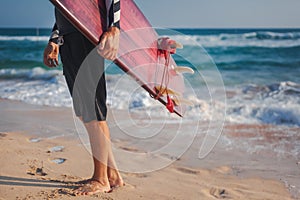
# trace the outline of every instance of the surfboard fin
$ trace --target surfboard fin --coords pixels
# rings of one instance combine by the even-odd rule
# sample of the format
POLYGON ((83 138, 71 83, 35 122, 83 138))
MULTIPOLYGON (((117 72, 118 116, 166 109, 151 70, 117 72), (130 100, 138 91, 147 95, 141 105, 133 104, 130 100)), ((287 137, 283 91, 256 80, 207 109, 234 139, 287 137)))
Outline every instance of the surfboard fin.
POLYGON ((187 99, 181 98, 173 98, 175 99, 171 99, 174 101, 175 105, 180 105, 184 104, 189 106, 193 106, 195 104, 193 102, 187 99))
POLYGON ((194 74, 194 70, 192 68, 183 66, 178 66, 173 69, 178 73, 185 73, 194 74))
POLYGON ((176 41, 175 42, 175 48, 178 49, 183 49, 183 45, 180 43, 176 41))
POLYGON ((168 88, 166 88, 162 86, 158 85, 159 86, 155 86, 155 91, 157 91, 157 93, 163 96, 163 95, 167 95, 167 94, 176 96, 180 96, 182 95, 178 92, 168 88))

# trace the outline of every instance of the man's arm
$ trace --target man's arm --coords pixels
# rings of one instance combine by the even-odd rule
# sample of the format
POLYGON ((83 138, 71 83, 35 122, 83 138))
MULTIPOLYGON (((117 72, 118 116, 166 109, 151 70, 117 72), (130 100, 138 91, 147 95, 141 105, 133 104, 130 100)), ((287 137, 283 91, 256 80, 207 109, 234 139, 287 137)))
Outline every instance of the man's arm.
POLYGON ((58 63, 59 45, 55 42, 59 36, 58 29, 57 30, 57 25, 55 24, 52 29, 52 33, 50 37, 49 41, 45 49, 44 50, 43 61, 46 66, 51 67, 55 67, 59 64, 58 63))
POLYGON ((120 6, 121 0, 106 0, 106 4, 110 3, 110 6, 108 11, 109 27, 107 31, 102 35, 97 49, 99 54, 103 57, 107 59, 112 60, 116 59, 117 54, 119 47, 120 24, 120 17, 121 13, 120 6))
POLYGON ((110 27, 118 27, 120 30, 120 16, 121 12, 120 10, 121 6, 120 8, 121 3, 120 0, 113 0, 113 1, 111 0, 111 5, 108 12, 109 26, 110 27))

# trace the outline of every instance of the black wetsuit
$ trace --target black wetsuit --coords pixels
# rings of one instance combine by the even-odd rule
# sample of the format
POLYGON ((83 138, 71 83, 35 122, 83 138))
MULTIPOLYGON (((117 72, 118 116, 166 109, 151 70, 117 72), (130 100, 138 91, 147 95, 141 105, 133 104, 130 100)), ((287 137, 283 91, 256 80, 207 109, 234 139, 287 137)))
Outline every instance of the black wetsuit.
MULTIPOLYGON (((104 70, 104 60, 96 51, 94 45, 71 24, 56 8, 55 13, 56 22, 53 28, 53 31, 58 30, 60 36, 63 36, 64 43, 60 48, 60 53, 63 66, 63 72, 71 95, 73 100, 73 105, 75 113, 78 117, 82 117, 83 122, 89 122, 95 120, 102 121, 106 120, 107 113, 106 98, 106 86, 104 70), (84 61, 88 55, 88 62, 84 61)), ((120 0, 104 0, 108 9, 108 20, 109 26, 115 26, 120 28, 120 0)))

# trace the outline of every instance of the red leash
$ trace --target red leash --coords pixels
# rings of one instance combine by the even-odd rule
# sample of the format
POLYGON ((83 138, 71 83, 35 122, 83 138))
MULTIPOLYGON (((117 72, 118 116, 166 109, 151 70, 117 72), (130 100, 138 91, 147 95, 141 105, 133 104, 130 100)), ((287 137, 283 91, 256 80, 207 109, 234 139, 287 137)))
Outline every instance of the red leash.
POLYGON ((169 37, 165 37, 163 38, 159 38, 157 43, 158 45, 158 52, 157 50, 158 56, 158 63, 160 63, 160 58, 163 57, 165 61, 164 65, 164 69, 160 86, 157 92, 155 99, 156 99, 160 98, 165 92, 167 95, 167 102, 166 107, 169 111, 171 113, 175 112, 174 111, 174 103, 172 99, 170 97, 168 93, 169 75, 168 66, 169 68, 170 60, 170 55, 176 53, 176 43, 175 41, 168 38, 169 37), (163 83, 165 83, 165 87, 163 89, 163 83))

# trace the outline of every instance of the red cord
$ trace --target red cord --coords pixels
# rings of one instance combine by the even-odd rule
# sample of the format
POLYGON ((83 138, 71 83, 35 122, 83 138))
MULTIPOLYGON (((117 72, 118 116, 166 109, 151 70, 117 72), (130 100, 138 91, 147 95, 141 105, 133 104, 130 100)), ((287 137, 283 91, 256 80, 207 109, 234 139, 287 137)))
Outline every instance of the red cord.
POLYGON ((164 69, 161 82, 155 98, 156 100, 159 98, 165 93, 167 94, 167 102, 166 107, 172 114, 174 111, 174 103, 172 99, 170 97, 168 93, 169 77, 169 73, 168 69, 170 62, 170 54, 171 54, 175 53, 174 49, 173 49, 169 47, 173 41, 169 40, 169 38, 162 38, 162 42, 161 40, 160 43, 161 45, 163 42, 163 45, 158 48, 157 57, 158 55, 158 61, 160 64, 160 59, 163 55, 165 60, 164 69), (165 87, 163 89, 163 83, 165 83, 165 87))

